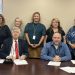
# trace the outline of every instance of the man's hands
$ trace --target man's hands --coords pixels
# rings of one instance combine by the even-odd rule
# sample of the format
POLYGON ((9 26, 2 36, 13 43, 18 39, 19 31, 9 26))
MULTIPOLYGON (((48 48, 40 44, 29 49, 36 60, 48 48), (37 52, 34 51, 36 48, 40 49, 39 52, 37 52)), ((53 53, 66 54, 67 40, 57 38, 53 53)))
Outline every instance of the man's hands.
POLYGON ((61 57, 60 57, 56 55, 57 56, 53 57, 53 61, 57 62, 61 61, 61 57))
POLYGON ((26 59, 26 55, 21 55, 19 58, 19 59, 24 60, 26 59))

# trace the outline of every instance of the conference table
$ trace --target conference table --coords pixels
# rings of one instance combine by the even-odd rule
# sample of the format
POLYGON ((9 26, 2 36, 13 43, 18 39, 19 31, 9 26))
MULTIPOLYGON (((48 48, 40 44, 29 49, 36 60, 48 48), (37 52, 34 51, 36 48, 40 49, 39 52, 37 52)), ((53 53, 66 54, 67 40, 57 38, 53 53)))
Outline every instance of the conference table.
POLYGON ((27 65, 22 65, 8 64, 0 64, 0 75, 75 75, 74 73, 68 73, 58 68, 68 66, 70 66, 73 67, 71 66, 75 67, 75 65, 70 62, 71 61, 66 62, 62 62, 61 64, 60 67, 59 67, 57 66, 53 66, 47 65, 49 61, 46 61, 38 59, 26 59, 28 63, 27 65))

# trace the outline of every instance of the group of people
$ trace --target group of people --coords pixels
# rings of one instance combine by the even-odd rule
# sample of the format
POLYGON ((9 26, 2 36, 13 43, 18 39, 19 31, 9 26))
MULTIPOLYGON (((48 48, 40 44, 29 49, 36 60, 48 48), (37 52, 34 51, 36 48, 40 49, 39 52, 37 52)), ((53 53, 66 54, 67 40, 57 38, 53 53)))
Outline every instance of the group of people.
POLYGON ((23 60, 27 58, 27 57, 30 58, 40 58, 44 60, 58 61, 68 61, 72 59, 75 59, 75 19, 74 22, 73 28, 72 26, 67 33, 66 35, 60 24, 60 22, 57 18, 53 18, 51 22, 50 26, 46 31, 46 29, 45 25, 41 23, 41 17, 39 12, 34 12, 32 16, 32 21, 25 26, 25 30, 22 26, 22 21, 18 16, 15 20, 14 25, 12 28, 12 30, 10 30, 8 26, 5 24, 5 20, 2 14, 0 14, 0 58, 5 59, 21 59, 23 60))

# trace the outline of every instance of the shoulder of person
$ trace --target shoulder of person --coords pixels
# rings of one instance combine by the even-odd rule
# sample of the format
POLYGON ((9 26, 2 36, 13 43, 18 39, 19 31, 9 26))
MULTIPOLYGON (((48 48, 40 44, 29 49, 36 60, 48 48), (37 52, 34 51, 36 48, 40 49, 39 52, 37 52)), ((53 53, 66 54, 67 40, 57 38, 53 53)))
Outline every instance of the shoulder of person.
POLYGON ((27 27, 29 27, 34 24, 31 22, 29 23, 27 23, 25 27, 26 28, 27 27))
POLYGON ((51 33, 50 32, 52 33, 53 31, 53 29, 49 27, 46 31, 47 32, 51 33))
POLYGON ((70 31, 74 30, 75 28, 73 25, 69 30, 70 31))
POLYGON ((4 27, 8 27, 8 25, 4 25, 4 27))
POLYGON ((62 43, 61 42, 62 46, 67 46, 67 44, 63 42, 62 43))
POLYGON ((46 26, 42 23, 40 23, 38 24, 45 27, 46 26))
POLYGON ((32 25, 34 23, 31 22, 29 23, 25 24, 27 25, 32 25))
POLYGON ((52 42, 49 42, 44 45, 44 46, 49 47, 51 46, 52 42))
POLYGON ((18 39, 20 42, 25 43, 27 42, 23 39, 18 39))
POLYGON ((40 23, 39 24, 39 25, 41 28, 46 30, 46 28, 44 24, 40 23))
POLYGON ((5 26, 1 26, 4 28, 9 28, 8 25, 3 25, 5 26))

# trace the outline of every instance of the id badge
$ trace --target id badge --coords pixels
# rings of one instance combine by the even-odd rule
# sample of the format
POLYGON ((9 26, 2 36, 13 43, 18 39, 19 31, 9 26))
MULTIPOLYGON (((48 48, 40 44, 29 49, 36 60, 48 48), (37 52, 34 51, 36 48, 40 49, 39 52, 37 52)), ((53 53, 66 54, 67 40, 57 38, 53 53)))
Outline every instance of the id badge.
POLYGON ((35 40, 36 36, 34 34, 33 36, 33 40, 35 40))

